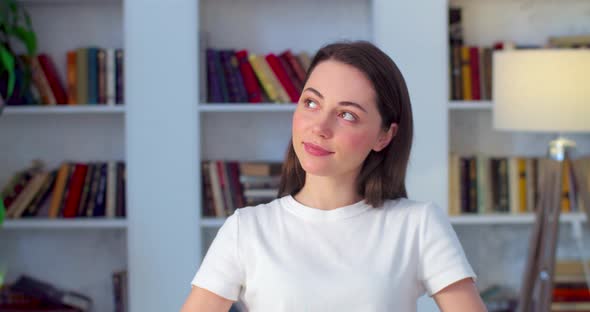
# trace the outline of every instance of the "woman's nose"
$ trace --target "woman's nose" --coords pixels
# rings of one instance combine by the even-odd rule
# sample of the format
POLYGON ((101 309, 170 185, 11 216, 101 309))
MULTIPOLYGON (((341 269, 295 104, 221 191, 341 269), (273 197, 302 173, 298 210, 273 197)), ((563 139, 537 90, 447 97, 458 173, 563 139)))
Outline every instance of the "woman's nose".
POLYGON ((313 133, 325 139, 331 138, 333 134, 332 127, 332 122, 329 116, 318 116, 313 125, 312 130, 313 133))

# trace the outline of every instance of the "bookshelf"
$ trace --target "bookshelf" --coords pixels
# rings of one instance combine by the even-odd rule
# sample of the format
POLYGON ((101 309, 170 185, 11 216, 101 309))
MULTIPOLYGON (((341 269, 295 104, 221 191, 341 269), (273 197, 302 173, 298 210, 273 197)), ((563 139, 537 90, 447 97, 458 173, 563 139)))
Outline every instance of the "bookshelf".
MULTIPOLYGON (((512 41, 518 45, 542 45, 546 43, 549 36, 573 35, 590 33, 590 23, 582 13, 590 8, 590 3, 583 1, 487 1, 449 0, 447 5, 461 8, 464 44, 478 47, 489 46, 498 41, 512 41)), ((494 284, 500 284, 518 291, 522 276, 522 268, 527 255, 528 242, 535 216, 529 213, 521 214, 486 215, 462 215, 450 217, 470 261, 479 276, 478 286, 482 289, 494 284)), ((492 123, 493 98, 491 101, 448 101, 448 151, 462 155, 473 155, 482 154, 503 157, 508 156, 543 157, 546 152, 547 144, 554 136, 550 134, 540 134, 494 131, 492 123)), ((579 259, 580 255, 573 238, 575 231, 588 222, 585 216, 578 213, 561 214, 561 223, 558 246, 558 258, 567 259, 579 259)), ((577 152, 580 156, 590 154, 590 135, 586 134, 567 135, 578 143, 577 152)), ((588 227, 584 225, 583 239, 586 243, 590 235, 588 227)), ((447 34, 445 57, 450 59, 448 38, 447 34)), ((448 78, 444 81, 449 82, 448 70, 444 70, 448 78)))
MULTIPOLYGON (((128 219, 52 219, 28 218, 24 219, 7 219, 0 229, 0 268, 6 275, 6 281, 11 281, 21 274, 27 274, 65 289, 75 290, 92 297, 95 311, 115 311, 112 284, 112 273, 128 268, 127 243, 128 219)), ((75 106, 6 106, 0 116, 0 142, 2 149, 0 156, 0 185, 4 185, 15 172, 28 167, 34 158, 44 162, 47 169, 56 169, 62 161, 90 162, 95 161, 125 160, 125 125, 126 105, 113 106, 82 104, 75 106)), ((66 51, 85 46, 96 46, 106 48, 123 48, 123 18, 122 1, 50 0, 27 0, 22 2, 30 13, 38 42, 38 51, 49 55, 53 61, 63 84, 66 76, 66 51)))

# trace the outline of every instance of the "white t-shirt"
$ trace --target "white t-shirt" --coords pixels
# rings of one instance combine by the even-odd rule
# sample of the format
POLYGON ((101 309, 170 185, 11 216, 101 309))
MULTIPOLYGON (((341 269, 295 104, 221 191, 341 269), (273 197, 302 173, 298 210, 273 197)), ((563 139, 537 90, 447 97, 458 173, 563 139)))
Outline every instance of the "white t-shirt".
POLYGON ((436 205, 404 199, 387 200, 381 208, 374 208, 362 202, 331 210, 322 210, 303 205, 290 196, 285 196, 267 204, 239 209, 228 218, 217 234, 193 280, 192 284, 231 300, 241 299, 250 312, 269 311, 364 311, 416 311, 416 299, 426 292, 430 295, 459 280, 475 275, 445 214, 436 205))

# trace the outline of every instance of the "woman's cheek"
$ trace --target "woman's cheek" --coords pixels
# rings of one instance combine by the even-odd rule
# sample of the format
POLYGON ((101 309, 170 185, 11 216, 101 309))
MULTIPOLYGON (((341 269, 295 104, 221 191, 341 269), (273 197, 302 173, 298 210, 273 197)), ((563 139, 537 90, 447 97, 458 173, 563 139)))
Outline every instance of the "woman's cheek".
POLYGON ((346 144, 349 148, 354 149, 358 149, 359 147, 363 147, 363 149, 370 149, 372 146, 372 136, 369 134, 365 133, 361 134, 357 133, 351 133, 345 136, 346 140, 346 144))
POLYGON ((305 125, 305 118, 302 117, 301 114, 296 112, 293 116, 293 121, 292 119, 293 124, 292 128, 294 136, 304 129, 305 125))

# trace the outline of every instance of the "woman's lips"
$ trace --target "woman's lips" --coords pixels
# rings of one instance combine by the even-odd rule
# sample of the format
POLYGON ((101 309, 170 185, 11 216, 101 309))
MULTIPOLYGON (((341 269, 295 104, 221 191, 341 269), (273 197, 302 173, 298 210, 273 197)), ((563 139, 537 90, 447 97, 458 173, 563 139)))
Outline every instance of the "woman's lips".
POLYGON ((303 142, 304 147, 306 151, 312 155, 317 156, 326 156, 332 154, 333 154, 333 152, 326 150, 321 147, 311 143, 303 142))

